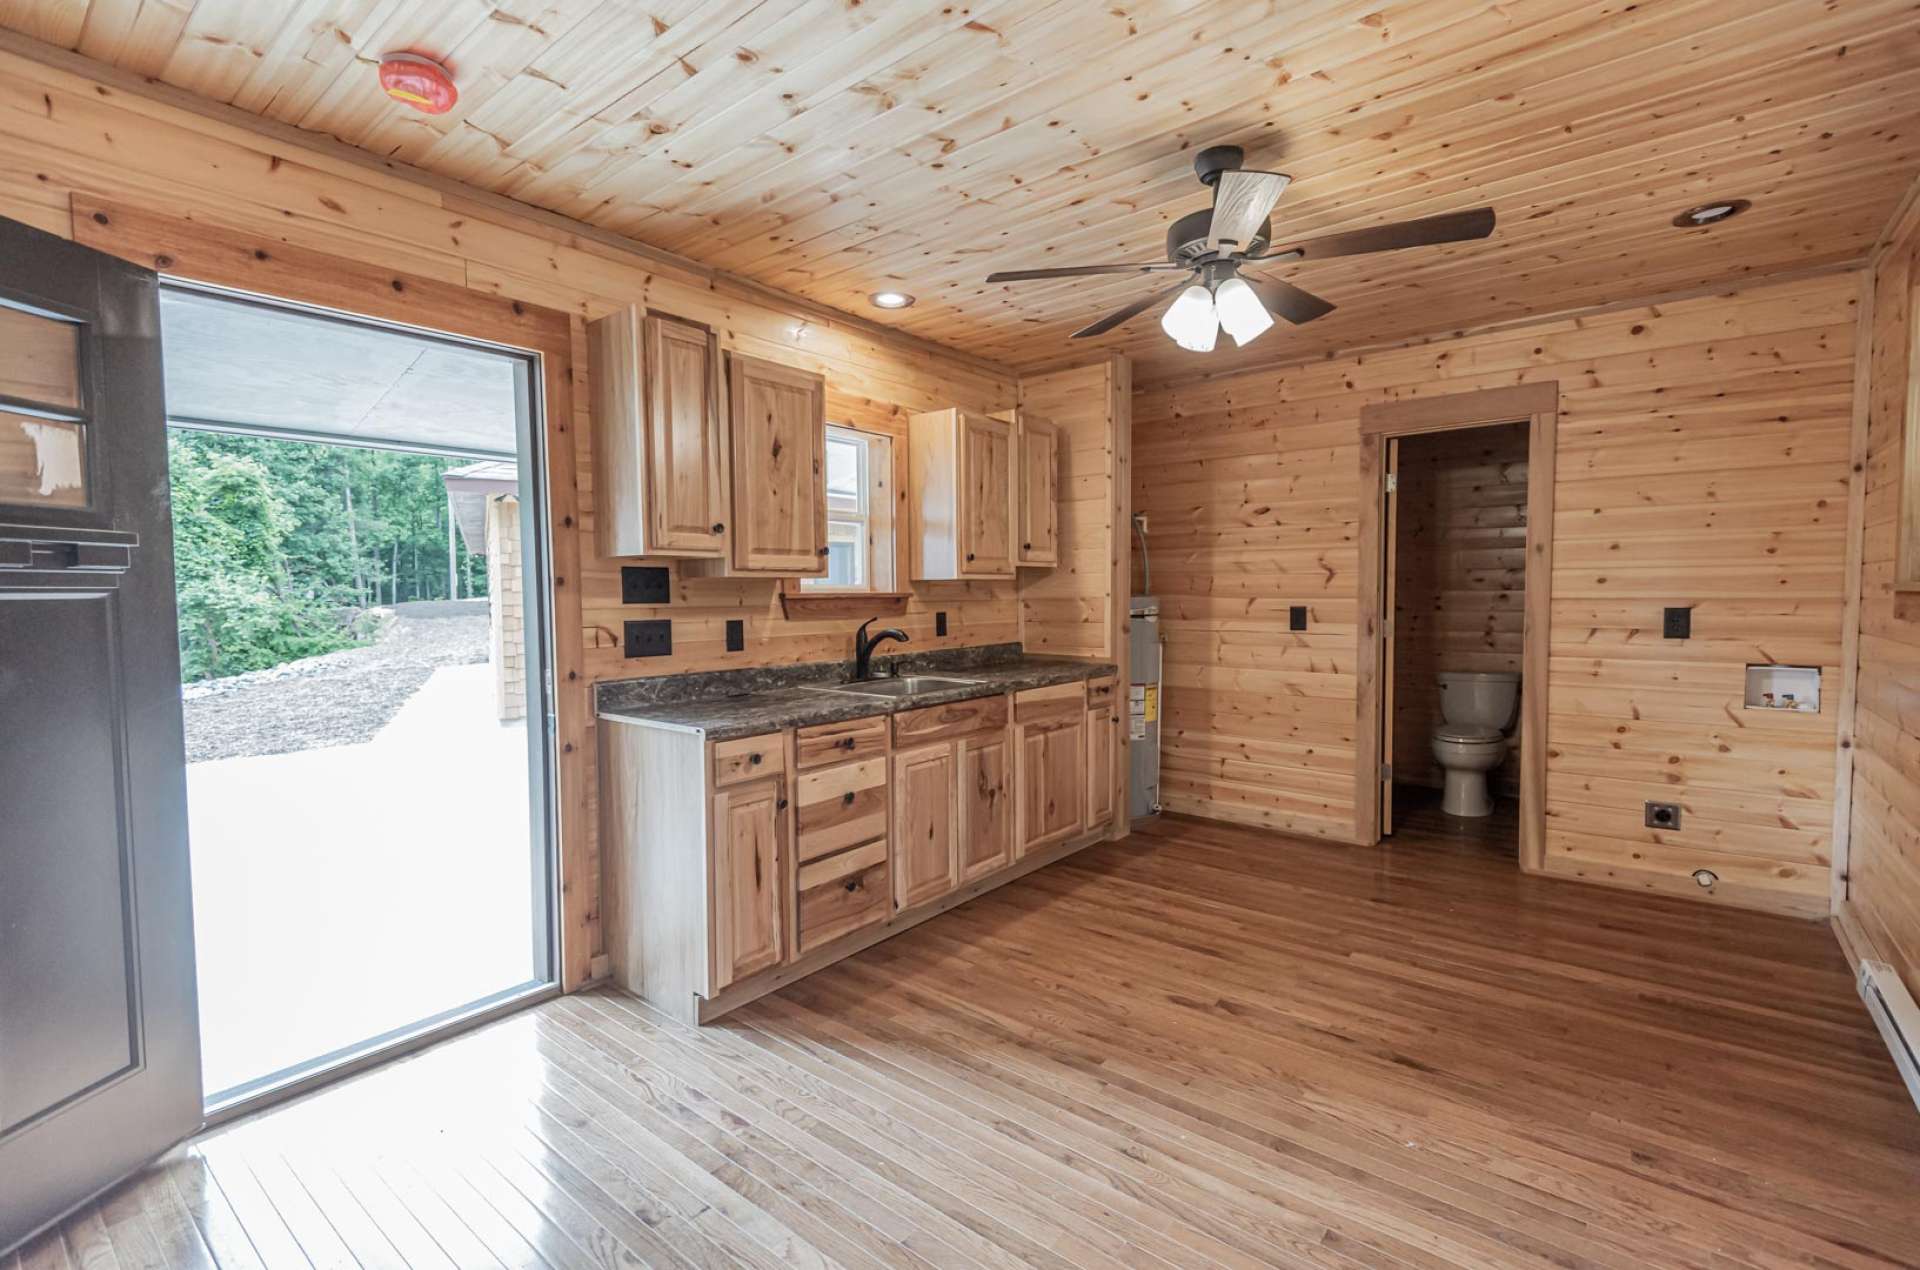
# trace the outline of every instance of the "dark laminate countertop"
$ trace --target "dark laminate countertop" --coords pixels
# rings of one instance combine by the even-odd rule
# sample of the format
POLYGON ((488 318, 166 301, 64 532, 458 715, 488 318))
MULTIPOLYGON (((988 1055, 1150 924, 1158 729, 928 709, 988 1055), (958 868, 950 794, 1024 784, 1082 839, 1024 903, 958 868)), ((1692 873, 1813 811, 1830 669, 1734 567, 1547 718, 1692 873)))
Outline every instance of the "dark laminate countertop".
POLYGON ((596 687, 596 712, 600 719, 697 733, 716 741, 804 726, 886 714, 1117 673, 1114 663, 1022 654, 1016 645, 899 656, 883 663, 891 672, 965 679, 967 684, 899 697, 879 697, 830 690, 852 677, 848 663, 815 663, 807 666, 706 673, 601 684, 596 687))

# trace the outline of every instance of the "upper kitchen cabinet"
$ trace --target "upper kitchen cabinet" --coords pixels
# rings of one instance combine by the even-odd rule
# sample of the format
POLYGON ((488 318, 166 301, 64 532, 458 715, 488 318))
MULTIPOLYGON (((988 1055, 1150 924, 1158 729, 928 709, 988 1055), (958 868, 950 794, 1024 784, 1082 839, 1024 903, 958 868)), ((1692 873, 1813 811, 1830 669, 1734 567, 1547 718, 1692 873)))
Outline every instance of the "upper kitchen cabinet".
POLYGON ((763 576, 793 577, 825 574, 827 567, 827 501, 825 481, 825 380, 819 375, 736 353, 729 355, 729 417, 732 520, 728 553, 719 561, 689 561, 682 571, 690 575, 763 576))
POLYGON ((1015 425, 1009 421, 956 409, 915 414, 909 421, 911 576, 916 582, 1015 576, 1015 425))
POLYGON ((1059 561, 1059 522, 1057 497, 1061 432, 1053 423, 1021 411, 1016 424, 1016 460, 1015 487, 1017 540, 1015 548, 1017 566, 1053 567, 1059 561))
POLYGON ((595 487, 600 551, 606 556, 662 556, 722 558, 727 552, 727 446, 718 375, 718 350, 712 333, 699 324, 644 312, 634 306, 588 324, 596 445, 595 487))

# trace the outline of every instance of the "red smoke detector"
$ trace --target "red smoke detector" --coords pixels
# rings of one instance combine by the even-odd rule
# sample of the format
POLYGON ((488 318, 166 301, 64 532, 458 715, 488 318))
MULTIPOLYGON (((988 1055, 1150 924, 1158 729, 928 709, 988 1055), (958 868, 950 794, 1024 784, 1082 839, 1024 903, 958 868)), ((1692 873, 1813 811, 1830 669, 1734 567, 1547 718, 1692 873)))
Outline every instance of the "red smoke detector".
POLYGON ((379 82, 389 97, 429 114, 441 114, 451 109, 457 101, 458 91, 450 74, 441 64, 425 56, 404 52, 386 54, 378 66, 379 82))

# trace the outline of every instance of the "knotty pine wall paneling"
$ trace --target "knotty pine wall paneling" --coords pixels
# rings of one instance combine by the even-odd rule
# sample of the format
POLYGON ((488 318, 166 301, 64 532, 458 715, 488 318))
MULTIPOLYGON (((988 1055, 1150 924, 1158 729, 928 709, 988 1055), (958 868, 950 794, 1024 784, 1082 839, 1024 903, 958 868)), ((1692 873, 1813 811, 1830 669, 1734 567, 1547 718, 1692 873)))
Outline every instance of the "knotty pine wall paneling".
POLYGON ((1914 205, 1874 264, 1872 274, 1866 485, 1860 602, 1859 661, 1852 752, 1852 813, 1844 882, 1836 914, 1854 952, 1888 961, 1901 972, 1910 991, 1920 998, 1920 593, 1895 591, 1895 535, 1901 473, 1906 463, 1902 436, 1916 388, 1916 289, 1920 287, 1920 206, 1914 205))
MULTIPOLYGON (((1521 672, 1522 653, 1529 426, 1517 423, 1399 438, 1397 550, 1396 554, 1393 765, 1396 781, 1438 786, 1444 778, 1430 748, 1433 729, 1441 720, 1437 676, 1444 671, 1521 672)), ((1512 728, 1509 760, 1491 776, 1497 791, 1517 795, 1519 727, 1512 728)))
POLYGON ((1350 841, 1354 815, 1358 415, 1363 404, 1549 380, 1560 383, 1551 606, 1546 873, 1807 916, 1826 911, 1842 637, 1856 277, 1836 273, 1219 378, 1144 385, 1135 395, 1135 509, 1150 514, 1167 657, 1163 800, 1170 809, 1350 841), (1747 662, 1809 663, 1826 671, 1820 715, 1743 711, 1747 662), (1644 801, 1680 801, 1686 813, 1678 833, 1643 828, 1644 801), (1661 640, 1661 609, 1693 606, 1693 639, 1661 640), (1287 631, 1288 605, 1309 605, 1309 630, 1287 631), (1705 867, 1719 878, 1707 892, 1690 875, 1705 867))
MULTIPOLYGON (((572 316, 574 449, 583 683, 560 685, 583 698, 591 681, 640 674, 850 656, 852 621, 786 621, 772 580, 674 580, 673 603, 656 609, 619 604, 619 563, 596 555, 585 321, 635 302, 697 320, 715 328, 722 347, 819 372, 827 378, 829 419, 899 433, 911 412, 955 405, 986 413, 1017 404, 1016 379, 1000 368, 796 302, 792 307, 650 254, 568 232, 555 218, 520 213, 502 201, 426 183, 375 161, 200 113, 7 52, 0 52, 0 213, 71 237, 75 205, 110 204, 221 228, 358 264, 558 310, 572 316), (673 656, 626 662, 618 638, 623 620, 658 616, 674 620, 673 656), (725 619, 745 618, 748 650, 732 656, 723 652, 725 619)), ((918 648, 1014 640, 1021 629, 1015 582, 923 586, 898 621, 918 648), (950 635, 935 639, 933 613, 947 611, 950 635)), ((567 980, 577 984, 600 952, 598 856, 571 870, 567 980)), ((595 734, 589 718, 582 743, 562 755, 568 808, 596 837, 595 734)), ((156 240, 143 248, 149 264, 166 255, 168 243, 156 240)))

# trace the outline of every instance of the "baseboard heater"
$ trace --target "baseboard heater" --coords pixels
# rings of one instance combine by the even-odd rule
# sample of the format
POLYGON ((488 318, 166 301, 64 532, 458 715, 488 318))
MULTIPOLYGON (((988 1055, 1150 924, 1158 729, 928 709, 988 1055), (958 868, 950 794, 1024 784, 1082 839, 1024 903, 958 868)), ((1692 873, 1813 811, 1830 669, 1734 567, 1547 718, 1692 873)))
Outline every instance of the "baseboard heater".
POLYGON ((1888 963, 1861 959, 1857 984, 1859 993, 1885 1041, 1916 1105, 1920 1107, 1920 1043, 1920 1009, 1895 970, 1888 963))

